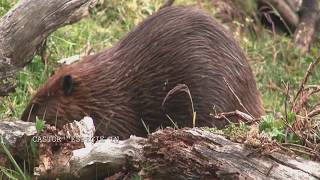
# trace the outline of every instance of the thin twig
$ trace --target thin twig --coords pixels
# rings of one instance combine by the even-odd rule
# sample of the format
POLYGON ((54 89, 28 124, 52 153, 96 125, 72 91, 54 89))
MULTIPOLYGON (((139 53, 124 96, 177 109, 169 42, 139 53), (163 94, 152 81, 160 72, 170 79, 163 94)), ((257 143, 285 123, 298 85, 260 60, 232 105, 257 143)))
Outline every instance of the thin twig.
POLYGON ((292 146, 303 149, 310 151, 312 151, 314 150, 310 148, 302 145, 290 143, 282 143, 282 145, 287 146, 292 146))
POLYGON ((320 155, 314 150, 308 147, 302 145, 289 143, 282 143, 282 145, 286 146, 290 146, 288 148, 292 151, 307 155, 315 158, 320 159, 320 155))
POLYGON ((298 97, 302 95, 300 94, 303 93, 304 89, 304 87, 309 77, 313 71, 317 64, 319 64, 320 60, 320 57, 318 57, 315 61, 310 64, 308 68, 306 73, 305 74, 303 81, 301 83, 298 91, 294 98, 292 108, 295 112, 299 112, 300 109, 295 109, 296 107, 298 97))
POLYGON ((214 118, 219 119, 221 119, 232 116, 237 116, 246 121, 247 122, 254 122, 255 119, 251 116, 250 115, 245 113, 238 110, 234 110, 236 111, 226 112, 219 113, 215 115, 214 114, 214 118))
MULTIPOLYGON (((195 110, 193 101, 191 93, 187 85, 185 84, 179 84, 177 85, 172 89, 168 92, 164 99, 162 103, 162 108, 164 108, 164 106, 168 98, 169 99, 174 93, 179 92, 185 92, 188 96, 191 104, 192 114, 192 121, 193 127, 195 127, 196 121, 196 112, 195 110)), ((169 114, 168 116, 170 117, 169 114)))
POLYGON ((286 90, 285 103, 285 119, 287 124, 289 125, 288 117, 287 104, 289 93, 289 86, 287 82, 286 86, 286 90))
POLYGON ((320 114, 320 108, 316 108, 318 109, 314 109, 308 113, 307 112, 307 117, 310 118, 314 117, 315 116, 320 114))
POLYGON ((229 89, 236 98, 242 108, 253 118, 252 114, 250 113, 242 103, 239 97, 238 97, 234 91, 230 86, 225 77, 224 76, 224 80, 229 89))
POLYGON ((268 85, 267 83, 266 87, 272 90, 275 90, 281 92, 282 94, 286 94, 286 91, 282 89, 275 84, 270 80, 269 79, 268 85))

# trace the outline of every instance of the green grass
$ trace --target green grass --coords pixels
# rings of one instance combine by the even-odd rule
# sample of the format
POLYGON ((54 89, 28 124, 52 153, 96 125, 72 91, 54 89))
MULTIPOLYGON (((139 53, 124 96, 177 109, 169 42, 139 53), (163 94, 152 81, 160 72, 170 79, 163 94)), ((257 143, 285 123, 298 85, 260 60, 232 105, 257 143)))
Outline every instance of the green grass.
MULTIPOLYGON (((36 91, 38 87, 45 82, 50 75, 57 67, 57 60, 67 57, 84 53, 85 49, 92 49, 94 53, 100 51, 106 48, 110 47, 146 17, 156 10, 163 4, 163 0, 128 0, 124 1, 112 0, 106 1, 106 4, 101 5, 92 11, 90 16, 77 23, 59 29, 49 36, 47 40, 47 49, 49 56, 47 65, 43 64, 38 56, 35 56, 33 61, 18 74, 16 80, 17 85, 16 92, 7 97, 0 99, 0 118, 11 117, 19 117, 30 98, 36 91)), ((233 33, 246 54, 256 77, 258 87, 262 95, 265 109, 269 112, 284 112, 284 101, 285 97, 281 91, 270 88, 270 83, 284 90, 284 84, 288 83, 291 90, 296 90, 309 64, 319 55, 318 50, 319 44, 315 44, 309 56, 303 56, 295 49, 291 38, 284 35, 274 35, 267 30, 256 25, 258 36, 247 30, 242 31, 238 27, 233 33)), ((192 0, 177 0, 175 4, 188 5, 199 5, 209 13, 213 15, 215 11, 211 5, 211 0, 205 0, 200 1, 192 0)), ((2 15, 7 11, 15 4, 16 0, 0 0, 0 15, 2 15)), ((246 10, 249 15, 253 12, 248 9, 253 9, 255 4, 250 1, 244 2, 238 1, 246 10)), ((309 83, 315 83, 319 82, 320 78, 319 68, 317 68, 309 83)), ((252 26, 253 22, 249 17, 246 24, 235 23, 236 26, 252 26)))
POLYGON ((2 16, 8 11, 9 11, 10 8, 15 4, 16 4, 17 0, 0 0, 0 16, 2 16))
POLYGON ((4 137, 0 136, 0 149, 8 158, 13 165, 15 169, 15 170, 8 169, 4 167, 0 166, 0 176, 3 172, 4 176, 5 174, 8 178, 13 179, 21 179, 26 180, 30 179, 20 167, 15 160, 6 146, 3 140, 3 138, 4 137))

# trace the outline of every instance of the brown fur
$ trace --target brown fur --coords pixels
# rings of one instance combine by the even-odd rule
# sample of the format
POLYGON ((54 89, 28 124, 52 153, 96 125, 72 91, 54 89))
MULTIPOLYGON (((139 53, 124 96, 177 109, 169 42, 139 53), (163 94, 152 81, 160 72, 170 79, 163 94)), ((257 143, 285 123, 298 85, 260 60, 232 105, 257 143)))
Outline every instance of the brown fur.
POLYGON ((34 121, 36 116, 44 117, 44 120, 59 127, 68 122, 81 119, 85 115, 91 116, 94 120, 99 134, 118 136, 125 139, 131 134, 142 136, 146 135, 146 131, 142 124, 142 120, 154 131, 157 127, 172 125, 171 121, 164 114, 168 114, 180 127, 187 126, 192 126, 192 116, 190 100, 185 93, 177 93, 165 103, 165 109, 160 105, 169 91, 179 84, 186 84, 190 90, 197 115, 196 126, 215 126, 219 128, 223 127, 228 122, 214 119, 209 114, 215 112, 225 112, 237 110, 247 112, 236 98, 237 95, 245 108, 255 117, 260 117, 263 113, 263 109, 260 96, 250 67, 243 52, 233 38, 217 21, 199 10, 185 7, 167 7, 160 10, 145 20, 113 47, 105 51, 89 57, 79 63, 66 66, 62 68, 54 75, 48 81, 35 95, 22 115, 22 119, 34 121))

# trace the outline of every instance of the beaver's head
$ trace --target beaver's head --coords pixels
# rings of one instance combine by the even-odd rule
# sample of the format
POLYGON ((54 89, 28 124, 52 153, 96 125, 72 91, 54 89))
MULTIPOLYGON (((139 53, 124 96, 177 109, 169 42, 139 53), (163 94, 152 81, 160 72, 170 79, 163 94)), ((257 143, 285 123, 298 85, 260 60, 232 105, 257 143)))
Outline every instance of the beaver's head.
POLYGON ((67 67, 60 70, 48 80, 48 81, 44 86, 40 88, 31 100, 24 111, 21 117, 22 121, 30 121, 34 122, 37 117, 43 120, 52 125, 56 125, 60 127, 68 122, 81 119, 84 116, 88 114, 87 110, 84 108, 88 97, 88 92, 87 92, 79 75, 79 73, 75 73, 67 67))

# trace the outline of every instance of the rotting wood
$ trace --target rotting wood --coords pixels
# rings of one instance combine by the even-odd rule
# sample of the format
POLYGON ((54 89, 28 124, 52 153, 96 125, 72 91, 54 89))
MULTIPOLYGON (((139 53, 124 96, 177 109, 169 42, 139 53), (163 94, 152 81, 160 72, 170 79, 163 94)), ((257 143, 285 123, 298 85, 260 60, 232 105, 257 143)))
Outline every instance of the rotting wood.
MULTIPOLYGON (((80 142, 66 140, 59 143, 43 143, 40 147, 40 157, 47 157, 40 159, 39 166, 35 168, 37 177, 43 179, 56 177, 72 179, 76 177, 81 179, 85 179, 89 177, 106 177, 114 174, 128 178, 127 174, 132 174, 137 173, 144 178, 155 179, 269 179, 320 179, 320 163, 284 155, 277 152, 262 153, 245 145, 232 142, 224 137, 198 128, 187 128, 176 130, 169 128, 158 131, 152 134, 147 138, 141 138, 133 136, 126 140, 120 141, 111 138, 99 141, 94 144, 85 145, 80 142)), ((55 135, 63 137, 67 134, 75 137, 79 135, 79 129, 73 125, 68 125, 69 128, 60 131, 53 129, 46 129, 47 135, 55 135)), ((0 131, 2 135, 6 132, 10 132, 10 128, 17 129, 15 125, 10 125, 5 121, 0 121, 0 131), (6 131, 2 130, 5 126, 6 131)), ((85 123, 84 129, 90 130, 87 134, 92 135, 92 123, 85 123)), ((31 127, 34 125, 30 123, 25 127, 31 127)), ((15 124, 20 122, 16 120, 15 124)), ((5 136, 6 139, 11 136, 5 136)))

